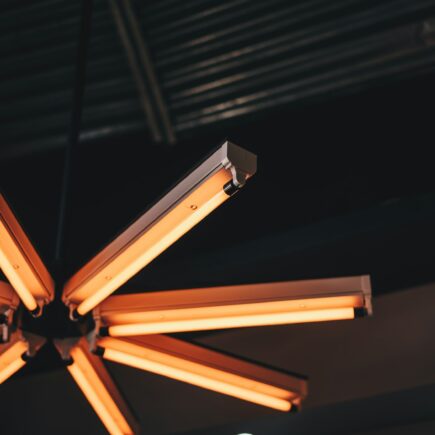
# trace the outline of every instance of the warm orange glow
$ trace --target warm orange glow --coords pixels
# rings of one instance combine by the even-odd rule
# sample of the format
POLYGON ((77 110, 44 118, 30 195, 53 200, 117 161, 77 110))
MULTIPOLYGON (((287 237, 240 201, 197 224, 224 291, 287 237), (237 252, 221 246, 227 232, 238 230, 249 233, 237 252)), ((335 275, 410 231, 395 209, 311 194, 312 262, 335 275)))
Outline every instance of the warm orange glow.
MULTIPOLYGON (((148 264, 227 199, 228 195, 223 190, 224 184, 231 179, 230 171, 222 169, 200 185, 185 198, 127 246, 103 267, 77 287, 72 289, 74 293, 71 299, 75 301, 80 301, 76 311, 83 316, 148 264)), ((74 280, 66 288, 68 292, 74 285, 74 280)))
POLYGON ((12 344, 8 344, 0 346, 0 384, 10 377, 25 365, 25 361, 21 357, 24 353, 28 351, 28 342, 20 340, 12 344))
POLYGON ((208 365, 204 365, 194 359, 191 360, 122 340, 107 337, 101 340, 99 344, 105 349, 104 355, 105 359, 124 364, 201 387, 207 389, 282 411, 289 411, 292 405, 291 398, 295 397, 294 393, 281 388, 258 381, 250 377, 244 377, 242 373, 236 374, 208 365))
POLYGON ((0 194, 0 267, 11 284, 19 296, 26 308, 32 311, 38 309, 38 301, 45 303, 49 302, 54 296, 54 285, 46 269, 3 197, 0 194))
POLYGON ((118 313, 105 316, 104 320, 109 326, 108 331, 111 336, 125 336, 205 330, 260 326, 353 319, 355 307, 362 306, 361 296, 342 296, 269 302, 187 308, 126 313, 118 313))
MULTIPOLYGON (((38 306, 36 301, 28 287, 20 275, 14 267, 9 261, 4 249, 0 249, 0 266, 3 272, 19 296, 26 308, 31 311, 36 310, 38 306)), ((2 233, 1 226, 0 224, 0 237, 2 237, 2 233)))
POLYGON ((133 434, 133 431, 126 420, 101 379, 93 363, 91 363, 90 358, 97 358, 83 350, 80 346, 76 346, 71 351, 71 356, 74 362, 67 367, 79 387, 103 423, 110 434, 122 435, 125 434, 133 434))

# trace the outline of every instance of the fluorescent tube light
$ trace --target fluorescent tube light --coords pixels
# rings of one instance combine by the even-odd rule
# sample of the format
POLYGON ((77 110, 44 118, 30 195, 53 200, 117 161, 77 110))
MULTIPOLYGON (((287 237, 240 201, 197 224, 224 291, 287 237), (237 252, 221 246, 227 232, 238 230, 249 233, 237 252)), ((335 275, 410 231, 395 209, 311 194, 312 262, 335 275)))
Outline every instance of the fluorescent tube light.
POLYGON ((36 352, 45 342, 44 338, 18 330, 13 333, 11 339, 8 343, 0 345, 0 384, 2 383, 10 377, 25 365, 28 358, 32 357, 36 352))
POLYGON ((88 345, 85 338, 78 340, 72 340, 73 344, 70 348, 71 340, 57 340, 56 345, 63 355, 65 350, 64 345, 68 347, 67 353, 71 359, 70 363, 67 368, 77 384, 110 434, 122 435, 135 433, 136 424, 127 406, 99 357, 92 354, 88 349, 88 345))
POLYGON ((41 307, 54 299, 54 286, 52 278, 42 262, 36 251, 27 237, 7 203, 4 197, 0 193, 0 266, 8 280, 19 296, 26 308, 36 315, 40 313, 41 307))
POLYGON ((371 313, 371 287, 368 275, 354 277, 281 282, 156 292, 115 296, 106 299, 94 312, 94 317, 98 323, 102 325, 101 334, 115 337, 232 328, 352 319, 357 315, 364 313, 371 313))
POLYGON ((229 142, 225 142, 220 148, 180 182, 168 193, 74 275, 64 286, 63 301, 80 316, 86 314, 137 273, 226 200, 245 183, 246 179, 256 172, 256 156, 249 152, 229 142))
POLYGON ((97 341, 98 346, 104 349, 103 358, 115 362, 127 365, 174 379, 281 411, 289 411, 293 405, 298 405, 307 392, 306 380, 296 376, 283 373, 263 367, 182 341, 162 335, 149 336, 121 339, 109 337, 101 338, 97 341))

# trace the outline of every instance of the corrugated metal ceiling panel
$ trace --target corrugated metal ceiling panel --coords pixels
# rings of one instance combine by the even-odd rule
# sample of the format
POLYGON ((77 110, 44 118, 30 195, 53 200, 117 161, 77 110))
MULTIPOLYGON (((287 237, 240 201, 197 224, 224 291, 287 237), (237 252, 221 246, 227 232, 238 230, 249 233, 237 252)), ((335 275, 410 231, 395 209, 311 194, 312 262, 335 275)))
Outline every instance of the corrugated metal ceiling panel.
MULTIPOLYGON (((237 122, 248 115, 262 116, 269 111, 305 102, 313 98, 323 98, 354 91, 363 87, 432 71, 435 66, 435 52, 432 17, 435 13, 435 0, 384 0, 374 3, 361 0, 260 1, 244 0, 229 0, 222 2, 207 0, 163 0, 158 2, 136 1, 134 7, 151 54, 162 90, 176 133, 180 137, 201 127, 237 122)), ((2 57, 0 97, 3 104, 0 110, 1 156, 14 155, 38 149, 64 146, 69 116, 80 8, 79 2, 60 0, 18 2, 4 0, 0 14, 0 53, 2 57)), ((88 66, 88 76, 81 140, 87 141, 121 133, 144 132, 148 138, 146 117, 142 110, 136 87, 107 0, 95 0, 92 35, 88 66)))

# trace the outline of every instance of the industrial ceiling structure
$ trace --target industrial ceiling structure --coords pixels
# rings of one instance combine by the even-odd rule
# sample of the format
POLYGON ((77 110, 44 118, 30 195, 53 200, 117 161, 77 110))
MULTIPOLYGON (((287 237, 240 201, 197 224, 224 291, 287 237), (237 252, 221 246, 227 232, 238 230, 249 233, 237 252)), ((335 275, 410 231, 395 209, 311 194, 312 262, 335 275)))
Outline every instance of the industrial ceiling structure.
MULTIPOLYGON (((260 116, 271 109, 290 105, 313 99, 351 92, 384 80, 391 81, 432 71, 434 67, 433 2, 429 0, 408 1, 384 0, 375 5, 359 0, 330 2, 323 0, 305 2, 276 0, 265 2, 245 0, 224 1, 219 4, 212 1, 117 1, 95 0, 82 140, 86 142, 119 134, 139 132, 158 142, 174 142, 190 136, 199 129, 220 128, 240 122, 241 118, 260 116)), ((1 98, 9 104, 2 109, 2 155, 30 153, 36 149, 60 148, 64 143, 71 104, 71 79, 74 74, 76 37, 80 20, 80 3, 56 0, 15 2, 4 1, 1 16, 2 30, 0 45, 3 60, 1 98)))
MULTIPOLYGON (((301 413, 287 415, 186 384, 105 361, 105 366, 146 434, 286 434, 290 433, 433 434, 435 414, 430 405, 435 399, 433 328, 435 186, 429 149, 433 133, 431 107, 435 90, 434 0, 329 1, 167 0, 94 0, 87 54, 80 50, 82 3, 59 0, 21 1, 4 0, 0 9, 0 49, 2 56, 0 91, 0 188, 50 273, 59 274, 59 239, 56 229, 64 210, 61 276, 69 278, 156 201, 205 156, 228 139, 259 155, 258 173, 230 204, 223 204, 191 232, 117 290, 115 299, 145 294, 164 295, 167 290, 371 275, 375 309, 373 317, 352 321, 169 333, 170 337, 282 370, 307 374, 311 391, 301 413), (81 123, 76 120, 78 65, 86 61, 81 123), (77 143, 72 155, 69 190, 65 207, 65 156, 74 138, 70 125, 76 125, 77 143)), ((20 371, 0 386, 2 428, 8 433, 105 433, 100 421, 74 383, 52 342, 69 331, 55 329, 70 313, 62 303, 45 306, 46 316, 22 319, 48 341, 20 371)))

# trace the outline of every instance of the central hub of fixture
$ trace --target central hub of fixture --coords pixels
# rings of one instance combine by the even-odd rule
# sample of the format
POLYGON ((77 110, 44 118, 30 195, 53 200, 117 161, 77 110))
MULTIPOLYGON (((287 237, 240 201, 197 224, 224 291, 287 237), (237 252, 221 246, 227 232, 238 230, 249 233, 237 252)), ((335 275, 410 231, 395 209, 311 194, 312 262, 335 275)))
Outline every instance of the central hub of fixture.
POLYGON ((77 337, 87 335, 96 326, 91 313, 81 317, 77 321, 71 320, 69 309, 63 303, 60 298, 56 298, 55 300, 44 308, 43 315, 35 317, 25 310, 17 313, 21 318, 19 322, 23 330, 34 334, 40 335, 49 339, 59 339, 77 337))

